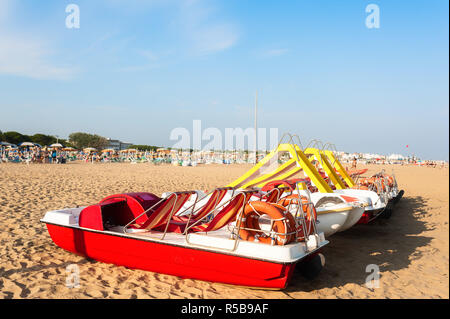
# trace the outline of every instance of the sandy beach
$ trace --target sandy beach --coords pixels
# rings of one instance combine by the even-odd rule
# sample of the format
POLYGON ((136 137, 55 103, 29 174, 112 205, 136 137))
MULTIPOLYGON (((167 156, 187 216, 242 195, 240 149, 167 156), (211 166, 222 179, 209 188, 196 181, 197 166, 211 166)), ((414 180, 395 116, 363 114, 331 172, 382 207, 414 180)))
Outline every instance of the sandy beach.
POLYGON ((195 167, 178 167, 162 165, 120 163, 116 164, 89 164, 76 162, 63 165, 37 164, 0 164, 0 298, 7 298, 303 298, 449 298, 449 174, 448 169, 392 165, 388 166, 375 165, 367 166, 372 173, 385 168, 388 173, 395 172, 400 187, 406 191, 391 219, 379 220, 369 225, 358 225, 347 231, 330 237, 330 243, 323 251, 327 263, 320 275, 312 281, 307 281, 296 274, 289 287, 282 291, 270 291, 244 288, 180 278, 162 274, 130 269, 86 259, 63 250, 52 242, 44 224, 39 222, 46 211, 60 208, 80 206, 96 203, 105 196, 121 192, 148 191, 159 195, 166 191, 195 189, 206 190, 225 185, 246 171, 251 165, 202 165, 195 167), (370 263, 380 266, 381 275, 379 288, 370 289, 365 286, 366 268, 370 263), (66 267, 72 264, 78 265, 80 270, 80 288, 66 288, 66 267))

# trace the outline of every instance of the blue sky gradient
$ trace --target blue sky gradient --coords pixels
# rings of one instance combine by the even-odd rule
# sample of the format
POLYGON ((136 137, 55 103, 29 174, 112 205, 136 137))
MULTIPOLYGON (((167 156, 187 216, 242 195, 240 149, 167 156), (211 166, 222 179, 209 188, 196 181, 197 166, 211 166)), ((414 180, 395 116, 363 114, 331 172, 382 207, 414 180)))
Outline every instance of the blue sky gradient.
POLYGON ((340 150, 362 152, 415 154, 424 159, 448 159, 449 127, 448 2, 440 0, 424 1, 251 1, 96 0, 45 1, 0 0, 0 130, 33 134, 38 132, 66 137, 72 132, 83 131, 141 144, 170 146, 175 142, 168 140, 172 129, 182 126, 192 131, 192 120, 201 119, 203 128, 253 127, 254 91, 258 90, 259 126, 299 134, 304 142, 314 138, 334 142, 340 150), (80 7, 80 29, 69 29, 65 27, 66 7, 71 2, 80 7), (366 5, 376 3, 380 9, 380 29, 368 29, 365 25, 366 5))

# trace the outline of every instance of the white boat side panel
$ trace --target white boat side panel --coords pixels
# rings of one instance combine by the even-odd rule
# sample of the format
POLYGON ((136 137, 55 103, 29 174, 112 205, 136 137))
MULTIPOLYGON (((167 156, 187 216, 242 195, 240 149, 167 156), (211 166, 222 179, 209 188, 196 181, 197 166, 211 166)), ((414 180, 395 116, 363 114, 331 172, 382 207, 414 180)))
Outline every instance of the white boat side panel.
POLYGON ((41 220, 41 221, 46 222, 63 225, 70 226, 77 225, 78 227, 78 219, 79 215, 81 212, 85 207, 81 207, 77 208, 74 208, 58 210, 51 211, 47 212, 41 220))
MULTIPOLYGON (((189 234, 188 243, 184 234, 172 233, 167 233, 163 241, 169 244, 173 244, 193 248, 198 247, 218 253, 227 253, 239 256, 278 262, 290 263, 301 259, 307 255, 313 250, 318 249, 329 243, 322 234, 313 240, 308 242, 308 247, 304 242, 294 243, 282 246, 265 244, 240 240, 238 241, 235 249, 236 240, 231 239, 231 234, 225 227, 214 232, 210 232, 206 235, 203 233, 193 233, 189 234)), ((44 222, 63 226, 78 227, 78 217, 81 211, 84 207, 52 211, 47 212, 41 221, 44 222)), ((146 239, 150 241, 157 241, 161 240, 163 233, 155 231, 150 231, 127 233, 123 233, 123 226, 117 226, 101 233, 110 234, 117 234, 124 237, 146 239)), ((79 228, 82 230, 88 230, 90 229, 79 228)))

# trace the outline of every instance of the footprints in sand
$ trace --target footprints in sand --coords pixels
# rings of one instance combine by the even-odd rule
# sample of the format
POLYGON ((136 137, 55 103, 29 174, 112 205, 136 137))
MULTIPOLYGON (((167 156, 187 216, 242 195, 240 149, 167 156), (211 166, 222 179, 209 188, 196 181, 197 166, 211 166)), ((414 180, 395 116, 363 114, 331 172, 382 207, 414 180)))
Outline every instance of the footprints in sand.
POLYGON ((30 294, 30 289, 26 287, 26 285, 14 280, 10 280, 6 278, 2 278, 1 281, 1 290, 4 291, 4 297, 5 299, 16 298, 27 298, 30 294))
POLYGON ((71 163, 64 165, 31 165, 24 171, 23 166, 11 164, 0 164, 0 173, 2 180, 0 187, 0 298, 241 298, 331 298, 440 297, 448 297, 448 169, 444 178, 430 170, 421 175, 411 173, 410 168, 395 173, 397 177, 407 188, 405 197, 398 210, 388 222, 370 227, 363 227, 334 237, 326 254, 327 264, 320 276, 312 282, 305 282, 300 276, 294 275, 292 286, 284 291, 261 291, 199 281, 121 267, 88 260, 57 247, 50 238, 44 225, 39 221, 47 210, 88 205, 114 193, 148 191, 160 195, 166 191, 194 189, 208 190, 224 185, 248 170, 249 166, 200 166, 193 168, 166 166, 115 164, 89 164, 71 163), (381 266, 383 282, 389 282, 372 291, 364 287, 365 266, 371 262, 381 266), (80 288, 66 288, 66 267, 72 264, 78 265, 80 272, 80 288), (440 193, 429 194, 417 185, 438 184, 440 193), (351 244, 358 239, 358 246, 351 244), (353 267, 349 272, 348 264, 353 267))

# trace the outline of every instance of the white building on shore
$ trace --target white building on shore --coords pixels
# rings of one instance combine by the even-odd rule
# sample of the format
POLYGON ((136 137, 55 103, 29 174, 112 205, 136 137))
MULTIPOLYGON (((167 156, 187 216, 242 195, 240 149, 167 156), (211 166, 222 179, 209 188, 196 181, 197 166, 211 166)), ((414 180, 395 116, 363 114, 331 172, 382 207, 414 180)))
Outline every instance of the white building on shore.
POLYGON ((120 140, 116 140, 108 138, 108 143, 107 148, 110 148, 115 150, 118 151, 126 149, 130 146, 134 144, 133 143, 125 142, 121 142, 120 140))

